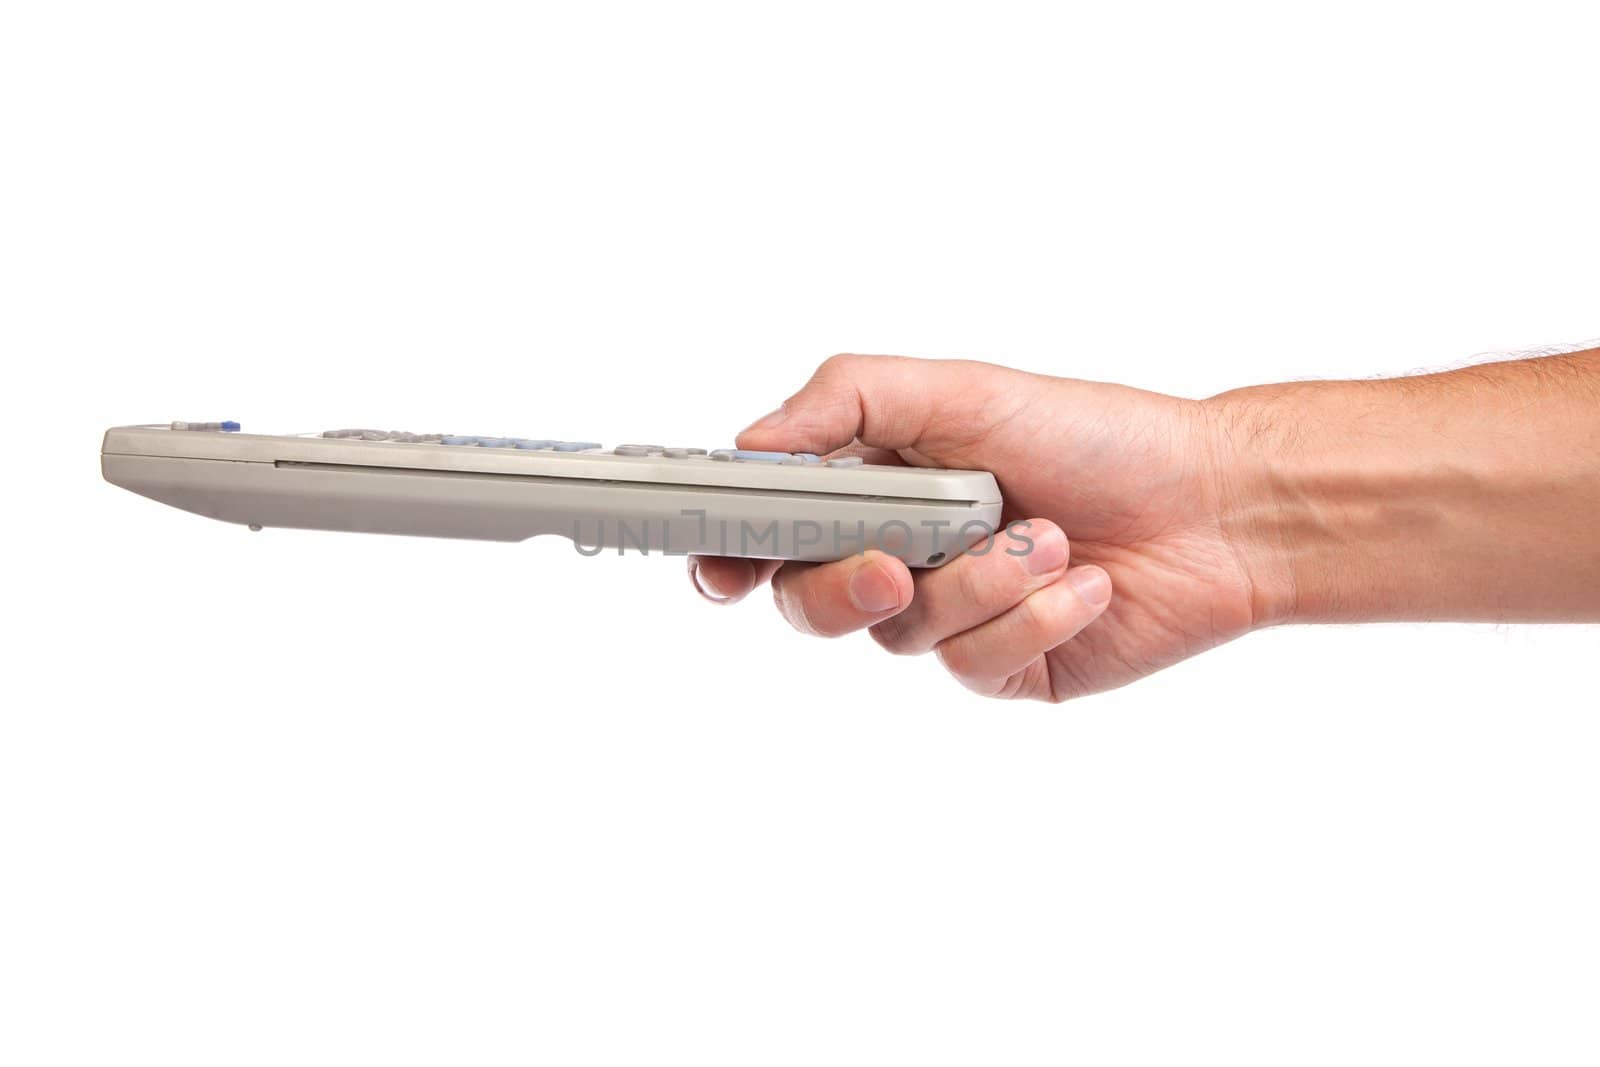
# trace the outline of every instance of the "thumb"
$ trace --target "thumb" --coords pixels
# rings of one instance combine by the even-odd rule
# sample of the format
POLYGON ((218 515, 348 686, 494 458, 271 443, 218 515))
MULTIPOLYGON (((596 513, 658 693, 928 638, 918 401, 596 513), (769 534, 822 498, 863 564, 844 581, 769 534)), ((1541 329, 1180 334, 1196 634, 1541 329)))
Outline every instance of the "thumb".
MULTIPOLYGON (((872 447, 897 450, 910 449, 933 457, 966 444, 1011 413, 995 407, 1012 378, 1032 378, 1024 373, 982 363, 847 354, 831 357, 820 366, 808 383, 775 411, 746 428, 736 437, 739 448, 826 453, 858 441, 872 447)), ((1011 394, 1026 396, 1026 389, 1011 394)))

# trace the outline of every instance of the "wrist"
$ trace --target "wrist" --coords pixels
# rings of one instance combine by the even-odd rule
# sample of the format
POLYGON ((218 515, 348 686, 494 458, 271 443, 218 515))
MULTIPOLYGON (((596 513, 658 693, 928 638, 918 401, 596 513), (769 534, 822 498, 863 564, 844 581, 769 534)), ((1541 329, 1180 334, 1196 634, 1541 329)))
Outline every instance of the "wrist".
POLYGON ((1252 387, 1222 394, 1205 402, 1213 413, 1227 489, 1223 527, 1255 589, 1257 626, 1427 617, 1427 576, 1437 570, 1429 555, 1450 541, 1449 525, 1462 495, 1472 493, 1480 473, 1463 466, 1435 441, 1414 437, 1415 401, 1393 380, 1312 382, 1252 387))
POLYGON ((1271 386, 1230 391, 1199 402, 1209 437, 1209 452, 1212 458, 1218 528, 1246 578, 1251 591, 1252 626, 1256 629, 1298 621, 1299 591, 1283 520, 1282 489, 1268 456, 1285 444, 1279 431, 1278 405, 1271 386))
POLYGON ((1600 598, 1600 555, 1591 536, 1600 512, 1600 428, 1595 419, 1597 352, 1569 357, 1488 365, 1437 375, 1381 380, 1294 383, 1236 390, 1201 402, 1211 427, 1219 474, 1219 524, 1256 591, 1256 624, 1390 620, 1529 621, 1592 618, 1600 598))

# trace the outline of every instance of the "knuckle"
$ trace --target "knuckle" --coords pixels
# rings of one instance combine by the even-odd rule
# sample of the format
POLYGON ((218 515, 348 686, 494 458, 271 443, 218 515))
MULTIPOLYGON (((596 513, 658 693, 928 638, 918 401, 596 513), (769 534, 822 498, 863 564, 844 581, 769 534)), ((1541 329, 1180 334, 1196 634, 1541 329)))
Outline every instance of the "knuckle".
POLYGON ((998 554, 1007 558, 1012 565, 1015 573, 1028 578, 1035 577, 1028 571, 1031 555, 1041 551, 1056 551, 1070 555, 1070 545, 1064 532, 1055 523, 1042 519, 1030 519, 1013 522, 1004 529, 1005 543, 998 554))
POLYGON ((998 616, 1023 600, 1036 580, 1027 570, 1022 558, 1009 556, 1003 550, 986 552, 983 556, 963 557, 951 564, 954 583, 952 603, 974 606, 986 619, 998 616))
POLYGON ((991 678, 979 679, 969 678, 962 681, 966 688, 973 692, 986 698, 1006 700, 1014 699, 1017 684, 1013 679, 1001 678, 991 678))
POLYGON ((774 603, 781 616, 794 628, 803 633, 815 633, 806 612, 804 596, 793 588, 792 577, 780 570, 774 577, 771 583, 774 603))
POLYGON ((975 670, 976 664, 973 657, 966 647, 964 642, 953 640, 946 640, 937 644, 934 649, 936 655, 947 672, 965 684, 976 677, 975 670))
POLYGON ((1057 622, 1061 612, 1054 610, 1054 603, 1059 597, 1032 595, 1023 599, 1016 607, 1020 616, 1018 632, 1034 641, 1047 637, 1058 629, 1057 622))
POLYGON ((868 632, 875 642, 884 649, 894 655, 919 655, 928 651, 927 645, 918 635, 915 627, 897 616, 871 626, 868 632))
POLYGON ((827 638, 836 638, 848 631, 834 622, 829 622, 830 614, 823 608, 819 594, 814 590, 808 590, 801 598, 806 606, 804 610, 805 624, 803 628, 804 632, 812 636, 827 638))
POLYGON ((1019 607, 1023 614, 1022 631, 1043 650, 1053 648, 1069 638, 1081 628, 1082 605, 1074 593, 1058 584, 1041 590, 1025 599, 1019 607))
POLYGON ((798 631, 809 636, 832 638, 840 636, 846 631, 828 622, 838 614, 830 610, 826 600, 828 593, 825 582, 817 579, 817 570, 809 567, 805 570, 789 576, 781 569, 772 582, 775 602, 781 615, 798 631))
POLYGON ((840 353, 831 356, 824 360, 817 368, 813 376, 813 381, 825 381, 838 377, 845 376, 851 363, 856 357, 849 353, 840 353))
POLYGON ((824 360, 818 367, 813 376, 813 381, 824 382, 850 380, 864 364, 872 361, 875 357, 852 353, 837 353, 824 360))
POLYGON ((994 573, 995 569, 992 564, 986 564, 991 555, 980 557, 969 557, 957 560, 956 564, 959 568, 956 572, 957 595, 960 603, 979 605, 985 609, 992 610, 998 600, 1003 599, 1008 590, 1003 587, 1016 583, 1005 581, 1003 577, 994 573))
MULTIPOLYGON (((1023 548, 1029 546, 1036 547, 1042 542, 1057 537, 1066 540, 1066 535, 1057 524, 1047 519, 1033 518, 1013 523, 1006 531, 1016 547, 1023 548), (1012 528, 1020 530, 1023 536, 1020 537, 1010 532, 1012 528)), ((1024 558, 1018 555, 1018 559, 1024 558)))
POLYGON ((945 643, 935 649, 946 669, 958 683, 968 690, 986 698, 1008 699, 1014 694, 1009 691, 1011 680, 1006 677, 996 677, 979 669, 981 665, 967 654, 951 649, 947 651, 945 643))

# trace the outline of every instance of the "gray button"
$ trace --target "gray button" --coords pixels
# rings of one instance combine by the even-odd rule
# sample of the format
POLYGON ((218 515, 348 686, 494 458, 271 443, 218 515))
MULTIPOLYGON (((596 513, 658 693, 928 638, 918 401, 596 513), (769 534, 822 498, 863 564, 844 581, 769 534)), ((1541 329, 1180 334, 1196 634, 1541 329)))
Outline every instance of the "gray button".
POLYGON ((858 456, 847 456, 828 459, 826 462, 828 467, 854 467, 863 465, 864 461, 862 457, 858 456))
POLYGON ((648 446, 634 445, 621 445, 612 450, 614 454, 622 456, 628 456, 641 457, 650 455, 651 451, 648 446))
POLYGON ((663 455, 667 458, 686 458, 693 453, 691 449, 670 447, 663 450, 663 455))

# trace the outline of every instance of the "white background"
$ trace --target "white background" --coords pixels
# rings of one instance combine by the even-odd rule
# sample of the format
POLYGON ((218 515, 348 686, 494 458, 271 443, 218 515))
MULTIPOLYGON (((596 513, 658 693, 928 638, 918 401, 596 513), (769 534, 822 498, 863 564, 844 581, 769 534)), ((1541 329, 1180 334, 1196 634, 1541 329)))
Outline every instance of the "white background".
POLYGON ((362 425, 717 446, 839 350, 970 357, 1197 396, 1260 380, 1395 373, 1600 333, 1594 32, 1580 4, 628 5, 17 3, 0 15, 0 335, 7 425, 0 816, 0 1060, 8 1064, 1593 1063, 1599 1055, 1596 629, 1395 626, 1260 633, 1118 692, 1059 707, 990 704, 959 690, 932 660, 893 660, 864 636, 825 643, 791 634, 761 597, 722 611, 692 597, 679 560, 582 559, 563 541, 507 545, 239 529, 160 507, 99 481, 99 433, 118 422, 234 418, 265 432, 362 425))

